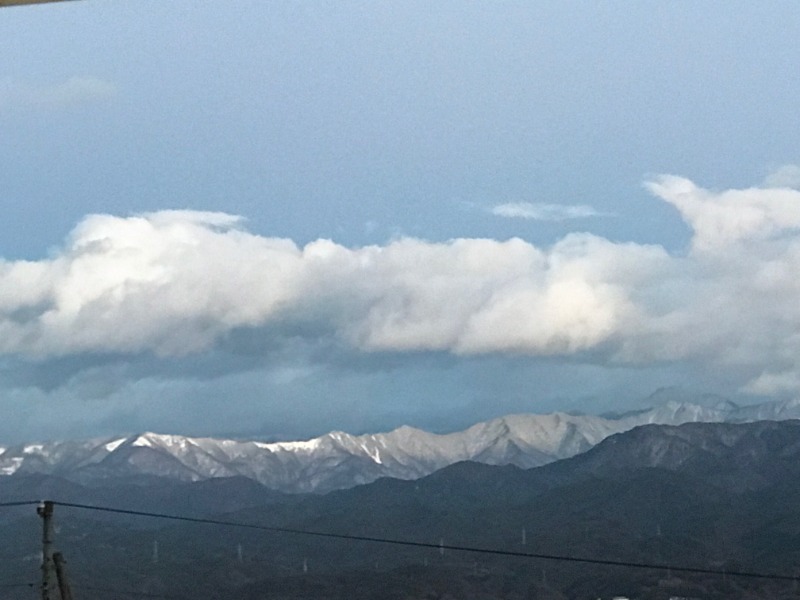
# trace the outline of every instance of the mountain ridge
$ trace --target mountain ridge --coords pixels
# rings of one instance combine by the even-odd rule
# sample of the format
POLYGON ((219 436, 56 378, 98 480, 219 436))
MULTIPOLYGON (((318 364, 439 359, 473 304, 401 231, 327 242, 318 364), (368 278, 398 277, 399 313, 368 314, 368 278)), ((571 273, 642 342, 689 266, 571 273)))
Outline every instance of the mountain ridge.
POLYGON ((324 492, 365 484, 380 478, 417 479, 457 462, 473 461, 491 465, 512 465, 523 468, 532 468, 583 453, 610 436, 647 424, 677 425, 689 422, 743 422, 800 418, 800 400, 766 403, 750 406, 739 406, 724 398, 714 397, 715 403, 711 406, 671 399, 650 409, 611 417, 576 415, 560 412, 548 414, 512 414, 476 424, 462 431, 440 434, 406 426, 384 433, 357 435, 336 431, 305 441, 260 442, 149 433, 81 441, 53 442, 0 447, 0 476, 37 473, 57 475, 84 484, 97 484, 112 478, 154 476, 183 481, 197 481, 221 477, 245 477, 277 491, 293 493, 324 492))
MULTIPOLYGON (((800 495, 800 420, 741 423, 685 423, 677 426, 645 425, 609 437, 582 454, 532 469, 460 461, 414 482, 385 478, 370 484, 323 494, 279 495, 247 478, 219 478, 187 483, 153 480, 148 488, 116 482, 90 489, 47 474, 0 478, 4 498, 48 497, 59 503, 59 549, 71 557, 73 567, 90 565, 111 582, 119 581, 112 565, 126 565, 129 588, 190 598, 211 591, 219 598, 426 598, 515 598, 538 597, 565 599, 625 596, 658 600, 693 597, 713 599, 796 598, 793 581, 735 577, 737 572, 791 575, 797 562, 800 525, 795 511, 800 495), (555 565, 488 554, 471 555, 436 548, 436 544, 649 564, 672 565, 676 571, 665 574, 663 568, 627 570, 564 560, 555 565), (210 535, 206 525, 141 520, 130 514, 70 511, 69 502, 155 513, 213 518, 273 529, 269 534, 221 526, 210 535), (335 538, 339 535, 419 541, 432 547, 402 547, 335 538), (335 537, 304 539, 297 531, 329 532, 335 537), (438 585, 439 594, 417 588, 419 580, 438 585), (408 568, 418 569, 412 579, 392 577, 408 568), (158 541, 162 557, 152 560, 154 540, 158 541), (717 571, 704 573, 683 571, 682 567, 717 571), (309 577, 317 577, 313 593, 309 577)), ((0 575, 7 581, 20 569, 19 548, 34 558, 38 545, 32 507, 19 508, 0 514, 0 532, 6 541, 0 575)))

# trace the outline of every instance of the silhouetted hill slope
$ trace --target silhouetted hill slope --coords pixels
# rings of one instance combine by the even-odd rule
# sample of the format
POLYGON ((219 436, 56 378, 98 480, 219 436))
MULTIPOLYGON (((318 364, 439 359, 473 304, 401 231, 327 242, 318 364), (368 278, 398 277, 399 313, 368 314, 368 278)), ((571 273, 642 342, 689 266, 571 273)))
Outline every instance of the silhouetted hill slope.
POLYGON ((626 471, 647 468, 658 468, 677 472, 737 491, 774 485, 789 477, 800 477, 800 420, 781 421, 769 421, 741 424, 717 423, 688 423, 678 426, 645 425, 625 433, 611 436, 584 454, 536 470, 537 476, 559 477, 572 480, 590 475, 607 478, 618 477, 626 471))

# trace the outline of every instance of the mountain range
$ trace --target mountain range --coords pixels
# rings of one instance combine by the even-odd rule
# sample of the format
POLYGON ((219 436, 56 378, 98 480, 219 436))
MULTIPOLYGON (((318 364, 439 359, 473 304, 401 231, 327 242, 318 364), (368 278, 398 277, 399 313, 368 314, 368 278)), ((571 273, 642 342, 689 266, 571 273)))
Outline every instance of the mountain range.
POLYGON ((677 425, 690 422, 725 422, 732 423, 800 418, 800 400, 770 402, 742 407, 721 397, 706 397, 699 403, 669 399, 649 409, 618 415, 597 416, 556 413, 543 415, 523 414, 511 415, 478 424, 460 432, 437 434, 406 426, 387 433, 355 435, 335 431, 311 440, 272 443, 145 433, 108 439, 22 444, 0 448, 0 477, 31 474, 52 475, 85 485, 97 485, 112 479, 159 478, 186 482, 243 476, 276 491, 291 493, 320 493, 362 485, 384 477, 409 480, 423 477, 450 465, 463 461, 532 468, 583 453, 608 437, 647 424, 677 425))
MULTIPOLYGON (((646 425, 609 437, 582 454, 532 469, 461 462, 414 481, 384 478, 367 485, 320 494, 277 494, 243 477, 181 482, 159 479, 156 486, 122 484, 117 480, 92 488, 51 475, 5 477, 0 486, 18 485, 17 494, 3 488, 3 499, 46 497, 56 500, 56 547, 68 557, 74 587, 87 599, 108 597, 109 590, 180 598, 213 597, 225 600, 348 598, 501 600, 607 598, 740 600, 797 598, 796 565, 800 557, 800 518, 800 420, 744 423, 687 423, 678 426, 646 425), (70 507, 69 502, 150 511, 150 519, 70 507), (217 522, 161 520, 152 514, 194 515, 219 515, 217 522), (644 569, 583 562, 581 558, 654 565, 644 569), (410 545, 374 543, 374 538, 410 541, 410 545), (30 483, 48 495, 34 496, 30 483), (245 524, 241 527, 222 526, 222 521, 245 524), (501 556, 491 550, 528 555, 501 556), (297 534, 301 532, 323 532, 323 536, 297 534), (765 575, 744 578, 741 572, 765 575), (186 505, 191 498, 203 505, 186 505)), ((40 527, 32 506, 7 508, 0 524, 0 582, 14 582, 37 577, 40 527)), ((3 589, 9 600, 24 600, 30 589, 3 589)))

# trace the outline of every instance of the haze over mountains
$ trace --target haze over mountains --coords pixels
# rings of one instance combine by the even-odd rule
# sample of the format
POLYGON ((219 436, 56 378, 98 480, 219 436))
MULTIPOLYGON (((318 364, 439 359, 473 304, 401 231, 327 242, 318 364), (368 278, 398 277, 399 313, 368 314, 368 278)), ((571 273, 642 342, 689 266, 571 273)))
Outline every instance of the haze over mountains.
POLYGON ((647 424, 676 425, 689 422, 747 422, 761 420, 780 420, 800 417, 800 400, 772 402, 748 406, 739 406, 725 399, 708 396, 701 404, 671 399, 647 410, 605 417, 559 413, 544 415, 511 415, 475 425, 463 431, 447 434, 436 434, 405 426, 387 433, 359 435, 335 432, 307 441, 266 443, 146 433, 111 439, 23 444, 0 449, 0 474, 5 476, 31 474, 55 475, 74 482, 92 486, 113 479, 155 477, 187 482, 230 477, 245 477, 274 490, 291 493, 322 492, 365 484, 380 478, 417 479, 457 462, 471 461, 493 465, 513 465, 524 468, 540 466, 584 452, 609 436, 647 424))

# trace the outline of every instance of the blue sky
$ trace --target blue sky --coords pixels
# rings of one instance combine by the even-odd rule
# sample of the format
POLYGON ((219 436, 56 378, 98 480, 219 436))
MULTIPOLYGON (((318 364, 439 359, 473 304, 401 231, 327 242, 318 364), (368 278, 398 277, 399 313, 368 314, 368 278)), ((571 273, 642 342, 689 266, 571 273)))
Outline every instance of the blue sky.
POLYGON ((70 437, 146 429, 184 433, 307 436, 337 428, 356 432, 408 424, 446 430, 505 413, 562 409, 596 411, 635 406, 657 387, 678 385, 742 398, 794 397, 800 387, 797 293, 800 138, 799 17, 793 3, 449 2, 223 2, 88 0, 0 10, 0 383, 3 439, 70 437))

